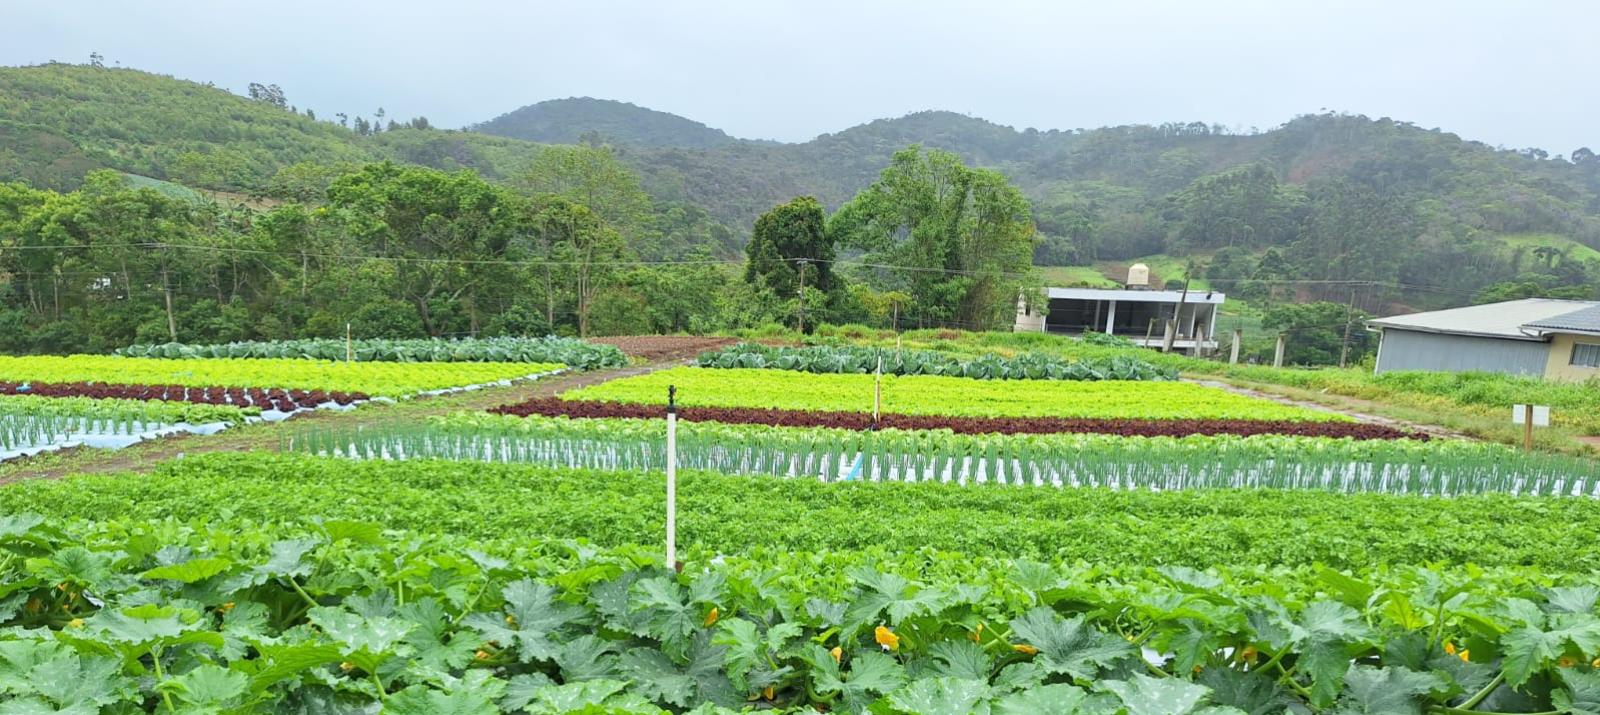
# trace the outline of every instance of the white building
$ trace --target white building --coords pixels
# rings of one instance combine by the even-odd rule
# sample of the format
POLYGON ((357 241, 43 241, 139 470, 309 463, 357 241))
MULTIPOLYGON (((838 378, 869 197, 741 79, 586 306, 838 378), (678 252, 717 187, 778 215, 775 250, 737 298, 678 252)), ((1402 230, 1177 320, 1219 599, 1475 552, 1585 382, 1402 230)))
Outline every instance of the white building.
POLYGON ((1048 287, 1044 290, 1048 303, 1045 312, 1020 302, 1014 330, 1020 332, 1046 332, 1072 335, 1095 331, 1124 337, 1144 347, 1160 347, 1164 340, 1167 320, 1176 318, 1176 333, 1173 343, 1174 350, 1191 350, 1197 346, 1204 350, 1214 350, 1217 346, 1215 331, 1220 305, 1226 300, 1223 293, 1211 291, 1142 290, 1136 282, 1147 279, 1148 269, 1137 263, 1130 271, 1131 287, 1123 289, 1065 288, 1048 287))

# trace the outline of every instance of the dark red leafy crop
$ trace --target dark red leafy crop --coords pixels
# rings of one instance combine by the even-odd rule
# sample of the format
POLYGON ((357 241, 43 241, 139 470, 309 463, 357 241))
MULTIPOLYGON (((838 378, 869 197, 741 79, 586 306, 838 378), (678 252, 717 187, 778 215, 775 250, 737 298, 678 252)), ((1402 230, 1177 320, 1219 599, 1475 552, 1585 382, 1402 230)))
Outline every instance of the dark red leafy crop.
POLYGON ((330 401, 343 406, 370 398, 365 393, 248 388, 163 386, 159 385, 131 385, 88 383, 20 383, 0 381, 0 394, 33 395, 48 397, 80 397, 185 402, 203 404, 249 406, 290 411, 300 408, 311 408, 330 401))
MULTIPOLYGON (((910 430, 946 429, 965 434, 1018 434, 1091 433, 1130 436, 1240 435, 1273 434, 1374 439, 1428 439, 1427 435, 1369 423, 1193 419, 1153 420, 1032 417, 965 417, 926 415, 881 414, 877 427, 910 430)), ((860 413, 747 408, 680 407, 677 414, 683 420, 799 427, 825 427, 863 430, 872 428, 871 415, 860 413)), ((490 409, 492 413, 523 416, 564 416, 578 418, 659 418, 665 415, 665 406, 599 401, 587 401, 541 398, 490 409)))

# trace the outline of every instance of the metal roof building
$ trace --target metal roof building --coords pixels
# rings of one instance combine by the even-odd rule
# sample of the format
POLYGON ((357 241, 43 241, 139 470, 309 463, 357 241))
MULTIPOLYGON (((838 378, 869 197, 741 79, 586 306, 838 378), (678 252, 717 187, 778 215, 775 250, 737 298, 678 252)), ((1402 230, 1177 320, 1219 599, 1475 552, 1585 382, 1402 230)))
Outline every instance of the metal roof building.
POLYGON ((1382 332, 1375 371, 1380 373, 1399 370, 1482 371, 1568 379, 1586 379, 1600 374, 1600 357, 1600 342, 1585 336, 1600 336, 1600 302, 1533 298, 1368 320, 1368 328, 1382 332))

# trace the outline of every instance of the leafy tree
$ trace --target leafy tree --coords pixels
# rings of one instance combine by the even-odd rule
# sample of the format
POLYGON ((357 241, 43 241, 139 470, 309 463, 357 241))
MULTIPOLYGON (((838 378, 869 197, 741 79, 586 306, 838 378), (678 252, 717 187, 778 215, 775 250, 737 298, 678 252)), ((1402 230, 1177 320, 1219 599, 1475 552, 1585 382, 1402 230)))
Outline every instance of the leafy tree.
POLYGON ((1324 301, 1310 303, 1278 305, 1266 311, 1261 319, 1263 327, 1286 334, 1285 359, 1287 363, 1307 365, 1337 365, 1347 332, 1349 337, 1349 350, 1346 362, 1359 362, 1374 346, 1374 339, 1361 325, 1372 316, 1360 310, 1350 311, 1348 305, 1324 301))
POLYGON ((826 227, 826 218, 821 204, 813 197, 806 196, 793 199, 763 214, 756 221, 750 242, 746 246, 747 258, 744 281, 764 287, 784 299, 797 297, 802 280, 808 289, 815 289, 826 295, 834 291, 836 280, 833 264, 835 249, 826 227))
POLYGON ((903 290, 914 297, 909 315, 921 324, 955 324, 977 328, 998 327, 1011 321, 1019 292, 1039 286, 1031 264, 1035 233, 1026 199, 997 172, 967 167, 952 153, 913 146, 896 153, 878 180, 841 208, 829 222, 829 232, 838 237, 839 243, 866 251, 867 263, 885 266, 864 271, 868 283, 879 290, 903 290))

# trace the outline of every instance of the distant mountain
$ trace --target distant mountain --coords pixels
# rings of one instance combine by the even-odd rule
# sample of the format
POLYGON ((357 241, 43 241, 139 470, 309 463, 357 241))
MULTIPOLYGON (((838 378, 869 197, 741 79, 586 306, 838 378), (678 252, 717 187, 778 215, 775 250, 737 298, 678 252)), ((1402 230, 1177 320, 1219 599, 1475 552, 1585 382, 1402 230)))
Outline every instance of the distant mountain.
POLYGON ((641 107, 630 103, 584 97, 549 100, 526 106, 469 128, 482 133, 548 144, 576 144, 591 134, 608 143, 653 147, 670 147, 700 149, 724 146, 740 141, 719 130, 677 115, 641 107))
POLYGON ((1216 278, 1223 269, 1254 275, 1267 248, 1290 251, 1289 263, 1271 268, 1288 277, 1426 284, 1434 299, 1460 302, 1485 285, 1510 280, 1542 285, 1586 282, 1600 271, 1579 247, 1600 248, 1600 158, 1584 149, 1563 160, 1535 151, 1511 152, 1398 120, 1328 113, 1302 116, 1266 132, 1239 135, 1199 122, 1073 130, 1019 130, 960 113, 929 111, 874 121, 795 144, 741 140, 683 117, 607 100, 571 99, 540 102, 460 132, 416 126, 365 132, 206 85, 133 70, 54 64, 0 70, 0 180, 20 179, 49 188, 73 188, 88 169, 104 167, 201 188, 315 198, 315 189, 283 192, 284 185, 317 171, 283 170, 305 162, 332 166, 387 159, 450 170, 472 169, 494 180, 514 177, 548 143, 571 143, 596 135, 639 173, 645 189, 660 202, 696 208, 736 236, 747 235, 756 215, 793 196, 810 194, 835 208, 874 180, 896 152, 913 143, 953 151, 970 164, 998 169, 1027 194, 1045 241, 1038 260, 1049 265, 1084 265, 1159 254, 1206 257, 1216 278), (1535 252, 1523 236, 1564 250, 1535 252))

